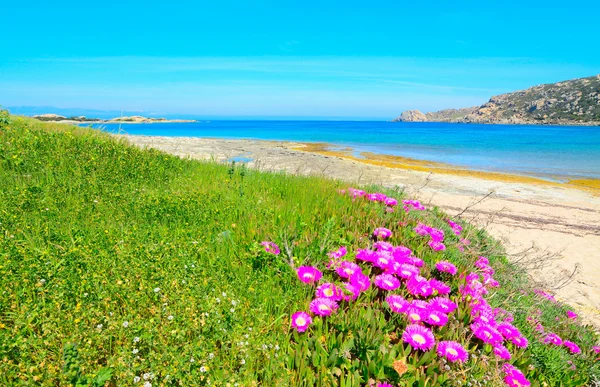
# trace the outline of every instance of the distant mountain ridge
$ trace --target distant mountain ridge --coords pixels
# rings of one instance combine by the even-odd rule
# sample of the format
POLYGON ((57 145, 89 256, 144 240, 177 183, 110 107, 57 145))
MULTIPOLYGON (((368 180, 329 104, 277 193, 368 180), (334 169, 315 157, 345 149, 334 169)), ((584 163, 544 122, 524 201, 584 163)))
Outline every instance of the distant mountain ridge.
POLYGON ((464 123, 503 124, 545 124, 568 125, 600 125, 600 75, 589 77, 535 86, 525 90, 494 96, 487 102, 481 106, 459 109, 447 109, 436 112, 424 113, 417 110, 404 111, 401 116, 397 117, 393 122, 441 122, 464 123))

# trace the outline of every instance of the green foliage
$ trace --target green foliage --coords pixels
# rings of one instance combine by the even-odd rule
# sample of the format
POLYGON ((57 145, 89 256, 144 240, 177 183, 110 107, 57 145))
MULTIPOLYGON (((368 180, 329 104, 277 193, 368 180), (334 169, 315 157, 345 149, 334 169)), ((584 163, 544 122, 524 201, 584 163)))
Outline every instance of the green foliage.
POLYGON ((9 115, 8 111, 1 109, 1 106, 0 108, 0 129, 6 126, 10 125, 11 121, 10 115, 9 115))
MULTIPOLYGON (((487 367, 492 358, 483 346, 469 348, 479 358, 461 368, 445 364, 432 352, 420 353, 398 340, 404 323, 383 312, 378 292, 368 291, 356 305, 346 306, 329 319, 316 319, 309 331, 301 335, 290 329, 290 314, 305 309, 315 290, 298 281, 293 267, 311 264, 324 269, 328 259, 326 253, 343 245, 354 248, 367 247, 373 227, 395 228, 395 242, 409 247, 428 264, 444 257, 465 269, 481 254, 489 257, 503 286, 489 297, 490 302, 513 312, 520 329, 530 337, 530 348, 519 353, 518 364, 537 385, 582 385, 600 374, 589 348, 597 339, 591 329, 564 320, 564 307, 531 294, 527 278, 507 262, 497 243, 482 231, 464 223, 464 234, 472 243, 464 254, 457 249, 458 237, 450 236, 446 252, 432 252, 410 226, 422 221, 451 233, 443 213, 436 210, 421 214, 387 213, 377 204, 354 201, 336 192, 343 184, 320 178, 261 173, 239 164, 222 165, 181 159, 155 151, 135 148, 105 134, 78 128, 13 117, 0 128, 0 385, 131 386, 136 378, 156 385, 301 385, 354 386, 382 380, 416 386, 463 385, 485 380, 488 386, 499 380, 495 367, 487 367), (569 354, 564 347, 549 347, 535 338, 535 329, 526 317, 536 314, 547 329, 578 342, 586 353, 579 357, 569 354), (283 252, 278 256, 266 253, 258 243, 264 240, 277 241, 283 252), (578 371, 565 370, 565 361, 574 361, 578 371), (407 370, 402 376, 395 370, 403 364, 407 370)), ((464 337, 460 322, 469 318, 465 312, 456 315, 444 334, 464 337)), ((384 191, 401 199, 401 191, 384 191)))

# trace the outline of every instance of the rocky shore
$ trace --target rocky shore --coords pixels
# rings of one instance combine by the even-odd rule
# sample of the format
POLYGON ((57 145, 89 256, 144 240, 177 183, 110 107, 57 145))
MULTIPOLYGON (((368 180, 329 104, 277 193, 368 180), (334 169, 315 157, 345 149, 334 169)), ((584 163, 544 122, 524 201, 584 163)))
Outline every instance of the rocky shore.
POLYGON ((417 110, 409 110, 402 113, 394 122, 438 122, 461 123, 496 124, 522 124, 579 125, 600 126, 600 74, 596 76, 536 86, 525 90, 491 97, 489 101, 480 106, 460 109, 447 109, 436 112, 424 113, 417 110))

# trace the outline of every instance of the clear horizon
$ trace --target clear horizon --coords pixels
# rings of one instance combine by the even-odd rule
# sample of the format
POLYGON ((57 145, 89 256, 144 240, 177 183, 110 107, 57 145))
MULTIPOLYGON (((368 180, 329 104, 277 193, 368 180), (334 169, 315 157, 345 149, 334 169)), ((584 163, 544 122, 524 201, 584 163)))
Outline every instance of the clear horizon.
POLYGON ((62 1, 50 4, 35 0, 25 5, 14 2, 3 7, 8 17, 0 27, 0 35, 5 37, 0 58, 0 105, 7 107, 33 106, 72 110, 125 111, 156 116, 185 116, 211 119, 272 118, 374 119, 389 120, 412 108, 423 112, 480 105, 495 95, 543 84, 600 74, 600 52, 595 49, 595 17, 600 11, 599 3, 586 1, 567 7, 556 1, 520 3, 514 0, 497 4, 429 2, 427 9, 420 5, 385 2, 367 7, 362 3, 333 1, 323 4, 312 1, 284 6, 275 1, 202 3, 184 2, 172 8, 150 2, 106 2, 99 6, 62 1), (101 20, 99 22, 73 24, 66 20, 101 20), (560 28, 554 27, 555 20, 560 20, 560 28))

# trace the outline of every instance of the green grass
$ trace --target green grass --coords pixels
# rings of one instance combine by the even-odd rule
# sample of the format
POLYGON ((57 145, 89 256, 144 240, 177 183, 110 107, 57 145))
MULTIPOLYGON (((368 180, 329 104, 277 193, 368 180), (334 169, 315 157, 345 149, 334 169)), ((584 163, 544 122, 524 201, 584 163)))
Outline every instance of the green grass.
MULTIPOLYGON (((464 224, 472 244, 464 255, 453 247, 442 253, 430 252, 409 227, 397 227, 398 220, 413 224, 420 220, 447 230, 446 215, 436 210, 421 214, 387 213, 378 204, 355 201, 336 192, 345 184, 322 178, 263 173, 236 166, 184 160, 152 150, 141 150, 92 130, 13 117, 0 122, 0 385, 134 385, 134 377, 153 373, 152 385, 302 385, 361 385, 389 374, 389 363, 407 348, 397 344, 392 352, 387 349, 398 326, 369 304, 378 301, 376 292, 367 294, 362 308, 347 308, 326 321, 318 320, 307 334, 299 335, 290 329, 290 314, 305 309, 312 296, 311 289, 297 280, 294 270, 286 261, 292 259, 295 266, 311 264, 324 268, 328 252, 344 245, 354 249, 368 247, 370 232, 381 225, 397 230, 397 242, 407 245, 428 263, 444 258, 466 268, 480 255, 487 255, 498 272, 496 277, 504 286, 490 297, 490 302, 514 312, 521 331, 529 333, 531 346, 520 358, 533 367, 528 374, 540 383, 575 385, 600 375, 592 355, 574 357, 561 348, 551 348, 531 338, 535 333, 525 317, 540 309, 545 326, 575 340, 588 353, 596 338, 591 329, 563 321, 564 307, 533 296, 526 277, 506 261, 499 246, 482 231, 464 224), (264 253, 258 243, 269 239, 281 245, 283 258, 264 253), (576 372, 564 369, 567 360, 573 360, 579 367, 576 372)), ((469 374, 452 369, 450 383, 467 383, 477 376, 498 378, 497 370, 478 363, 469 374)), ((402 198, 402 192, 386 190, 387 194, 402 198)))

